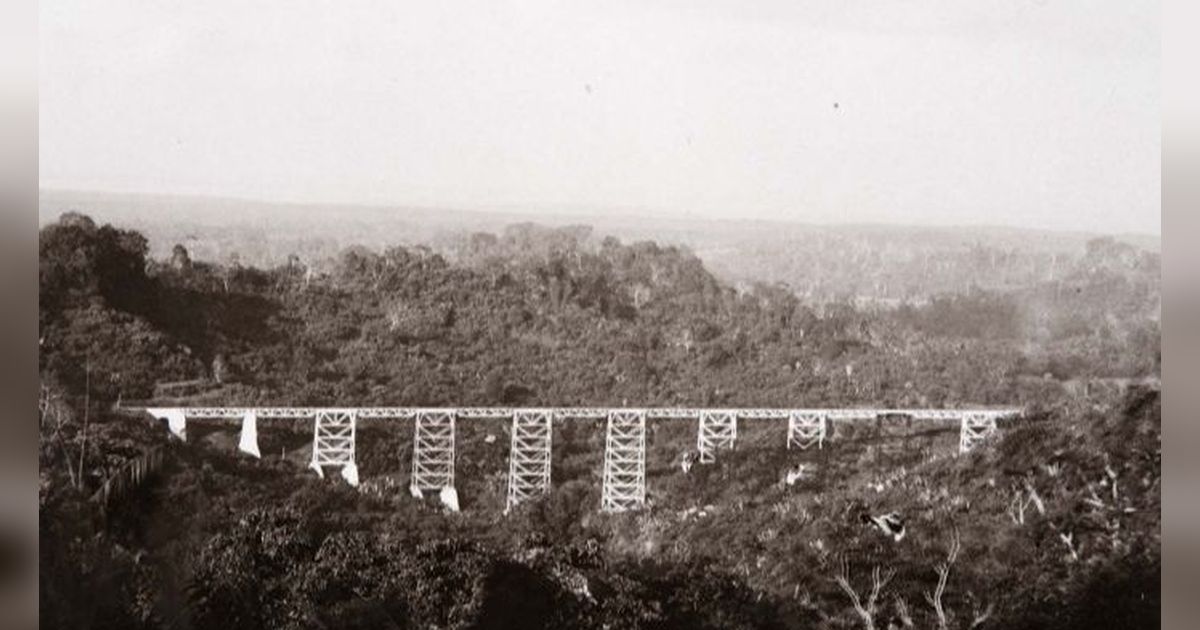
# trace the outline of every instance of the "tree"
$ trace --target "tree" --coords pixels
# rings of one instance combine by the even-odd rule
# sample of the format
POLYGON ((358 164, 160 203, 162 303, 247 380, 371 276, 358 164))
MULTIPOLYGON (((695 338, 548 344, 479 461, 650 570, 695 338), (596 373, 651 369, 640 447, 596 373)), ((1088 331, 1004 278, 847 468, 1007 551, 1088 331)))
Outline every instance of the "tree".
POLYGON ((177 271, 185 271, 190 270, 192 263, 187 249, 182 244, 177 244, 173 246, 170 266, 177 271))

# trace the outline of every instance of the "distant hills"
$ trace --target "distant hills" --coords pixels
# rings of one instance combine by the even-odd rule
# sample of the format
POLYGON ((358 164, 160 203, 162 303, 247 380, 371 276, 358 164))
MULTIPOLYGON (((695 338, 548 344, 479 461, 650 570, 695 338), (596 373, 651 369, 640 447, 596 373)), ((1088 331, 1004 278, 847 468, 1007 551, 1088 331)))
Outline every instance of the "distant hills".
MULTIPOLYGON (((1078 264, 1087 254, 1089 242, 1107 235, 995 226, 947 227, 864 224, 825 225, 782 222, 624 216, 594 212, 498 212, 435 208, 273 203, 221 198, 42 190, 38 212, 41 225, 54 220, 65 211, 80 211, 102 221, 137 229, 149 238, 152 258, 167 258, 174 244, 183 244, 195 259, 269 267, 285 263, 292 254, 311 265, 331 260, 347 247, 360 246, 380 250, 388 246, 427 244, 440 251, 453 253, 475 232, 498 232, 515 223, 533 222, 549 226, 588 225, 596 242, 609 234, 627 241, 646 240, 687 246, 722 279, 733 284, 754 282, 781 283, 803 297, 821 300, 840 298, 885 302, 923 301, 930 296, 973 289, 1010 290, 1058 280, 1078 271, 1078 264)), ((1107 236, 1136 255, 1139 274, 1157 274, 1161 237, 1141 234, 1107 236)))

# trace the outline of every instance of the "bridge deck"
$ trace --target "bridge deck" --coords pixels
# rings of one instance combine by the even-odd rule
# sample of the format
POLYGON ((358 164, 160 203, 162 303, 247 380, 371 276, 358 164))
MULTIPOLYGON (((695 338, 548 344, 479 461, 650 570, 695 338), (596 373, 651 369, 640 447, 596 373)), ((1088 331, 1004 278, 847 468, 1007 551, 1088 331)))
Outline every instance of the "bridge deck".
POLYGON ((1019 415, 1022 409, 1015 408, 912 409, 896 408, 681 408, 591 407, 177 407, 165 405, 161 407, 149 406, 139 409, 152 413, 165 409, 177 410, 192 419, 217 418, 239 418, 252 411, 259 418, 286 418, 305 419, 314 417, 318 412, 339 411, 355 411, 358 418, 397 419, 411 419, 422 413, 443 413, 452 412, 460 419, 508 418, 519 412, 550 413, 555 418, 605 419, 612 411, 643 412, 647 418, 662 419, 697 419, 703 414, 730 413, 741 419, 787 419, 792 414, 811 414, 839 420, 863 420, 890 415, 908 416, 920 420, 960 420, 965 414, 980 415, 996 418, 1019 415))

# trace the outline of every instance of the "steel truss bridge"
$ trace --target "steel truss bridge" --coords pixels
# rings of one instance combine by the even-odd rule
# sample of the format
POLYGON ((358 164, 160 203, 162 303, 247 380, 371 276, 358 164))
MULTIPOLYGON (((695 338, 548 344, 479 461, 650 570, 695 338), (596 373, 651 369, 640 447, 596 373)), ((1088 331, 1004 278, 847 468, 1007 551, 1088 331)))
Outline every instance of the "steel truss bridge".
POLYGON ((410 489, 414 495, 453 490, 455 477, 455 424, 457 420, 508 419, 512 422, 506 509, 549 491, 551 484, 552 423, 556 420, 597 419, 607 420, 601 510, 608 512, 634 511, 645 504, 645 453, 647 420, 697 420, 697 451, 700 463, 712 463, 718 451, 734 447, 739 419, 787 420, 787 449, 823 448, 829 421, 862 421, 891 416, 959 424, 959 454, 971 451, 997 432, 997 419, 1021 415, 1021 409, 902 409, 876 408, 800 409, 764 408, 648 408, 568 407, 544 408, 475 407, 454 408, 386 407, 329 408, 317 407, 194 407, 186 408, 145 408, 150 415, 166 422, 174 435, 185 440, 188 419, 242 419, 241 449, 257 455, 257 418, 309 420, 313 422, 313 447, 310 467, 324 478, 325 467, 336 467, 353 486, 358 484, 355 450, 357 424, 360 419, 398 419, 415 421, 410 489))

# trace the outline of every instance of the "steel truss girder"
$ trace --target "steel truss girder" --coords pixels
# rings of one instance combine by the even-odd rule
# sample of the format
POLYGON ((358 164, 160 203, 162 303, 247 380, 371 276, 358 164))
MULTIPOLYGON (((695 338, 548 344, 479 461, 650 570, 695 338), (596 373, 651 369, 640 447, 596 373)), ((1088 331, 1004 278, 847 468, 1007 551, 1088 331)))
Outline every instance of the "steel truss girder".
POLYGON ((512 416, 511 439, 508 484, 505 513, 522 501, 541 495, 549 490, 551 482, 552 411, 531 409, 515 411, 512 416))
POLYGON ((997 418, 995 414, 972 412, 967 412, 961 415, 961 422, 959 452, 964 455, 994 435, 997 431, 997 418))
MULTIPOLYGON (((906 409, 884 408, 836 408, 814 409, 758 408, 621 408, 596 407, 546 407, 538 410, 550 412, 554 419, 586 418, 597 419, 606 418, 611 411, 643 411, 648 419, 697 419, 703 413, 722 412, 733 413, 740 419, 786 419, 793 413, 820 413, 832 420, 870 420, 882 415, 897 415, 910 416, 917 420, 959 421, 965 413, 980 413, 1000 417, 1018 415, 1022 411, 1016 408, 996 409, 906 409)), ((452 413, 463 419, 508 418, 521 409, 503 407, 455 408, 387 407, 355 407, 359 419, 411 419, 423 412, 452 413)), ((329 409, 313 407, 192 407, 177 409, 191 419, 218 418, 240 418, 252 410, 260 419, 283 418, 311 418, 317 413, 329 409)))
POLYGON ((645 446, 646 410, 612 410, 608 412, 607 423, 601 509, 606 512, 622 512, 641 508, 645 501, 645 446))
POLYGON ((823 448, 823 442, 826 437, 827 427, 827 420, 825 414, 806 411, 794 411, 789 414, 788 421, 788 437, 787 448, 796 447, 803 450, 811 447, 815 444, 819 448, 823 448))
POLYGON ((352 408, 344 409, 321 409, 314 414, 314 433, 311 466, 323 475, 322 469, 325 465, 343 467, 355 464, 355 445, 357 410, 352 408))
POLYGON ((736 440, 738 416, 736 412, 727 410, 711 411, 706 410, 699 413, 697 444, 700 463, 713 463, 716 459, 716 450, 724 448, 733 449, 736 440))
POLYGON ((438 492, 445 488, 454 486, 455 468, 455 422, 456 414, 454 410, 422 410, 415 413, 412 474, 409 487, 423 492, 430 491, 438 492))

